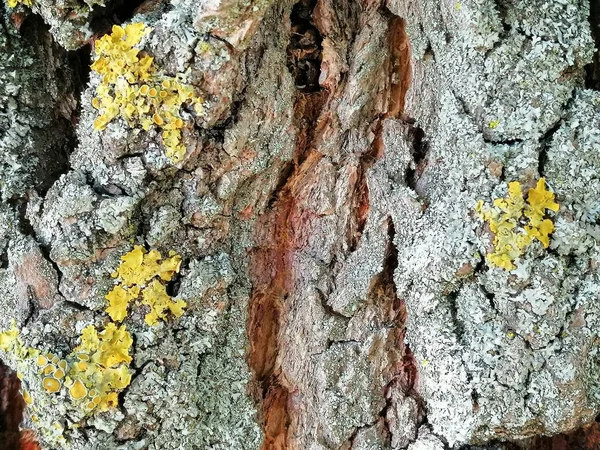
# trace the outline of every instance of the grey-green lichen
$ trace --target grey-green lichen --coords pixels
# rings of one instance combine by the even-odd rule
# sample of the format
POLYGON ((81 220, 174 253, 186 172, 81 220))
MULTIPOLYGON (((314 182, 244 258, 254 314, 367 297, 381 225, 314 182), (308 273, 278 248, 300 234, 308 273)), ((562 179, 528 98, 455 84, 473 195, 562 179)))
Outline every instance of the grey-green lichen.
MULTIPOLYGON (((408 91, 406 112, 423 131, 428 151, 420 174, 411 184, 413 195, 398 187, 370 190, 374 197, 391 206, 399 265, 394 275, 399 297, 407 299, 407 339, 418 365, 420 391, 426 403, 431 430, 453 445, 482 442, 498 437, 517 440, 538 433, 560 433, 593 419, 600 408, 598 389, 596 319, 600 309, 589 300, 598 287, 596 232, 595 228, 598 114, 597 92, 583 90, 584 67, 594 51, 588 24, 589 4, 585 1, 561 3, 541 1, 496 2, 476 0, 460 2, 460 6, 425 1, 411 11, 401 2, 392 2, 389 9, 406 19, 413 50, 413 88, 408 91), (491 235, 474 220, 471 202, 484 198, 490 200, 506 196, 507 180, 533 187, 540 177, 546 177, 560 204, 549 252, 538 242, 528 248, 512 274, 495 267, 480 271, 482 259, 490 249, 491 235), (415 193, 424 204, 410 206, 415 193)), ((373 185, 387 186, 387 179, 399 166, 382 161, 375 166, 373 185)))

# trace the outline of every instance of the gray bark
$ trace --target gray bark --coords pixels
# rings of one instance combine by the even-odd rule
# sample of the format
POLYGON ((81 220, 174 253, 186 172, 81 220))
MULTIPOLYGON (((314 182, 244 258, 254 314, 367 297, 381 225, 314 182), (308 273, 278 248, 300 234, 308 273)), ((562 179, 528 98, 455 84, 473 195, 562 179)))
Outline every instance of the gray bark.
MULTIPOLYGON (((15 321, 24 345, 65 357, 80 343, 81 330, 91 323, 101 329, 108 321, 106 295, 115 283, 111 275, 134 244, 183 255, 182 269, 168 291, 188 305, 183 315, 150 328, 144 321, 145 307, 134 307, 124 322, 133 337, 130 385, 119 394, 119 406, 103 413, 83 414, 64 391, 51 395, 42 387, 37 367, 13 352, 0 350, 2 363, 21 374, 21 388, 33 398, 23 414, 21 428, 33 430, 41 449, 298 449, 411 450, 549 448, 555 441, 595 449, 596 428, 586 428, 600 412, 599 327, 600 113, 599 60, 593 44, 600 34, 598 6, 585 0, 505 0, 273 1, 147 1, 136 9, 118 2, 34 0, 32 7, 4 8, 0 39, 0 333, 15 321), (158 127, 145 131, 117 117, 102 131, 93 130, 97 112, 91 104, 101 77, 88 71, 90 44, 120 20, 145 23, 153 29, 140 45, 164 75, 181 75, 203 98, 204 114, 184 113, 186 156, 177 164, 168 159, 158 127), (475 213, 475 204, 505 197, 509 181, 531 188, 543 176, 560 205, 549 247, 531 244, 511 272, 489 264, 493 235, 475 213)), ((14 445, 15 420, 0 420, 0 447, 14 445)), ((21 416, 22 400, 0 401, 0 417, 21 416)), ((18 381, 1 366, 0 393, 14 392, 18 381)))

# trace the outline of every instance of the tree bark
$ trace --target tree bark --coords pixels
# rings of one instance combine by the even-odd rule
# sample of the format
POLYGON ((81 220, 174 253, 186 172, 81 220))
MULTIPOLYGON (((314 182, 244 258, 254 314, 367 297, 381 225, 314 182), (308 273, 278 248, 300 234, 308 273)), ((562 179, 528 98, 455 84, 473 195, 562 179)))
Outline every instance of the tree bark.
POLYGON ((132 449, 394 450, 599 448, 595 418, 600 411, 599 345, 600 133, 599 57, 593 46, 600 36, 598 2, 535 0, 362 0, 238 1, 149 0, 143 3, 34 0, 31 6, 4 7, 0 44, 0 332, 16 325, 22 345, 65 358, 80 344, 83 328, 108 324, 107 301, 121 257, 137 245, 183 256, 179 274, 165 286, 169 295, 188 303, 183 315, 151 327, 143 320, 148 308, 138 303, 123 322, 133 337, 130 384, 118 394, 118 406, 93 414, 81 413, 67 393, 48 394, 37 367, 17 352, 0 350, 0 448, 32 448, 32 432, 41 449, 132 449), (95 58, 94 45, 116 23, 141 23, 153 29, 138 47, 152 57, 158 72, 193 86, 204 111, 183 108, 185 157, 178 163, 168 158, 159 128, 142 129, 117 116, 100 132, 93 127, 99 112, 91 104, 102 78, 88 68, 95 58), (555 226, 547 248, 535 241, 515 261, 515 271, 490 264, 496 236, 476 212, 476 204, 506 197, 510 182, 519 182, 525 193, 543 177, 561 207, 548 215, 555 226))

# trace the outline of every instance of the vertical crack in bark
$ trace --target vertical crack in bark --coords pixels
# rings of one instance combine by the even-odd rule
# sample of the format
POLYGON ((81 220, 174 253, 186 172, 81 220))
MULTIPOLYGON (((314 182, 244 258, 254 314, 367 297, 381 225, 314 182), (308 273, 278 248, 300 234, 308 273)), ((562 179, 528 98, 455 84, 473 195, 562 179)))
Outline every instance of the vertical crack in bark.
POLYGON ((378 276, 369 295, 377 299, 380 306, 383 317, 387 319, 387 325, 390 329, 389 336, 389 352, 395 353, 396 360, 392 367, 388 376, 390 380, 384 389, 384 396, 386 400, 386 404, 379 416, 384 439, 390 446, 393 438, 393 431, 388 420, 388 416, 391 409, 395 408, 395 399, 392 393, 394 390, 402 392, 405 397, 411 397, 418 406, 417 421, 421 422, 425 412, 424 404, 422 399, 415 389, 418 378, 417 364, 409 347, 405 342, 407 312, 405 302, 397 296, 397 291, 394 279, 394 273, 398 265, 398 251, 394 243, 394 239, 396 232, 392 218, 388 216, 388 242, 382 271, 378 276))
POLYGON ((389 69, 390 79, 390 93, 388 111, 386 115, 389 117, 399 117, 404 113, 405 99, 411 81, 410 52, 410 45, 407 33, 405 20, 392 14, 389 20, 389 29, 388 40, 390 55, 390 65, 389 69))
MULTIPOLYGON (((36 151, 37 162, 33 187, 43 196, 56 180, 69 170, 69 156, 77 144, 75 128, 78 121, 80 108, 79 99, 89 77, 89 49, 67 52, 54 43, 48 28, 38 16, 30 16, 20 25, 19 32, 23 41, 28 43, 39 66, 39 80, 45 88, 51 89, 51 83, 56 82, 57 97, 48 102, 41 102, 39 113, 52 116, 52 125, 45 129, 32 126, 30 139, 40 140, 39 147, 36 151), (44 110, 44 104, 51 111, 44 110)), ((34 95, 46 95, 45 92, 34 92, 34 95)), ((30 89, 40 89, 40 86, 31 86, 30 89)))
MULTIPOLYGON (((394 243, 395 229, 392 218, 388 216, 388 240, 382 272, 373 280, 368 296, 369 302, 378 305, 384 325, 391 329, 388 335, 390 360, 397 359, 390 369, 388 376, 390 380, 384 389, 386 403, 379 415, 379 429, 387 445, 392 445, 393 431, 388 420, 389 413, 395 406, 396 400, 392 394, 394 390, 402 392, 405 397, 411 397, 418 406, 417 417, 417 426, 422 422, 425 412, 423 400, 416 390, 418 371, 414 356, 405 341, 406 305, 398 296, 393 274, 398 266, 398 251, 394 243)), ((363 174, 379 159, 383 157, 385 150, 382 137, 382 121, 388 118, 399 118, 407 120, 404 116, 405 97, 411 83, 410 44, 406 31, 404 19, 394 15, 384 8, 382 12, 388 16, 388 41, 390 57, 388 63, 387 73, 389 77, 388 110, 378 121, 376 128, 376 136, 371 151, 361 159, 361 166, 363 174)), ((426 161, 427 146, 423 141, 423 132, 418 126, 410 130, 413 143, 416 170, 421 170, 426 161)), ((362 203, 367 205, 363 212, 365 221, 368 213, 369 193, 364 174, 365 185, 362 203)), ((415 174, 406 173, 406 181, 415 180, 415 174)))
MULTIPOLYGON (((307 200, 299 195, 323 156, 316 148, 316 142, 329 119, 324 119, 332 93, 318 86, 319 74, 314 65, 320 64, 322 36, 312 22, 315 4, 312 0, 300 0, 291 13, 292 33, 287 51, 289 68, 295 79, 298 91, 295 98, 294 113, 297 128, 296 149, 290 173, 273 196, 269 211, 258 219, 255 230, 256 246, 251 252, 250 275, 253 286, 250 298, 248 329, 250 346, 248 361, 254 375, 254 391, 260 406, 262 427, 264 432, 263 450, 295 448, 295 444, 291 438, 293 386, 288 386, 280 365, 280 336, 284 328, 295 293, 294 255, 304 247, 318 216, 302 203, 307 200)), ((404 21, 381 8, 379 12, 388 18, 388 60, 382 76, 386 77, 385 108, 372 118, 375 137, 369 150, 362 155, 353 196, 348 238, 351 248, 355 248, 365 225, 369 209, 369 195, 366 172, 383 154, 382 124, 385 119, 402 117, 404 100, 410 81, 410 50, 404 21)), ((369 301, 373 302, 381 312, 382 326, 391 330, 388 337, 390 357, 395 362, 386 370, 391 381, 386 390, 398 384, 407 395, 415 395, 416 366, 410 350, 404 344, 405 311, 403 302, 397 298, 393 275, 397 262, 397 254, 393 242, 394 229, 390 219, 390 236, 384 271, 373 281, 369 301)), ((391 400, 374 422, 385 435, 385 417, 388 408, 393 406, 391 400)), ((344 90, 336 89, 338 95, 344 90)))
POLYGON ((279 351, 279 333, 286 314, 286 301, 294 288, 294 277, 292 261, 294 251, 304 246, 303 237, 313 218, 312 214, 303 210, 296 197, 296 189, 323 155, 311 149, 322 109, 328 97, 328 92, 318 86, 321 58, 321 36, 310 20, 316 2, 312 0, 302 0, 291 9, 292 32, 287 50, 289 70, 294 78, 298 90, 294 104, 294 117, 297 128, 296 145, 293 161, 285 172, 277 190, 271 197, 270 210, 259 219, 256 227, 257 245, 251 255, 250 265, 253 288, 250 299, 248 330, 250 345, 248 363, 253 372, 256 396, 261 406, 261 416, 264 435, 262 450, 281 450, 291 448, 288 438, 290 423, 289 403, 291 394, 281 377, 277 359, 279 351))
POLYGON ((294 290, 294 269, 292 264, 293 254, 297 249, 304 247, 314 214, 303 210, 296 197, 297 188, 312 171, 315 165, 323 156, 312 150, 291 175, 272 209, 260 218, 257 224, 257 246, 252 252, 250 265, 253 288, 250 299, 250 304, 248 328, 250 347, 248 358, 249 365, 253 372, 256 396, 261 404, 261 408, 264 436, 262 450, 278 450, 291 448, 288 439, 288 431, 290 424, 290 417, 288 409, 290 393, 281 377, 277 359, 279 351, 279 333, 286 316, 287 299, 294 290))
POLYGON ((0 448, 4 449, 19 450, 23 448, 20 443, 21 439, 21 433, 19 427, 23 420, 23 415, 25 408, 25 403, 20 391, 21 384, 15 372, 8 367, 0 359, 0 448))
POLYGON ((315 92, 321 90, 319 83, 320 71, 322 56, 322 37, 318 30, 312 22, 313 11, 316 5, 316 0, 301 0, 294 5, 290 18, 292 28, 290 42, 287 49, 288 63, 288 67, 293 76, 296 88, 303 92, 315 92))
POLYGON ((600 2, 592 0, 590 3, 590 13, 589 20, 593 39, 594 39, 596 50, 594 54, 592 63, 588 64, 586 67, 586 88, 591 89, 600 90, 600 2))
POLYGON ((387 111, 379 117, 374 127, 375 131, 375 138, 370 150, 361 156, 359 174, 354 193, 353 214, 349 222, 350 226, 347 235, 347 241, 350 252, 355 251, 365 226, 369 208, 369 193, 366 175, 367 170, 378 160, 383 156, 384 149, 382 137, 382 120, 389 118, 401 118, 404 112, 405 99, 411 80, 410 53, 410 45, 404 19, 394 15, 383 6, 380 11, 388 18, 388 33, 387 40, 389 56, 385 73, 388 78, 388 87, 387 111))

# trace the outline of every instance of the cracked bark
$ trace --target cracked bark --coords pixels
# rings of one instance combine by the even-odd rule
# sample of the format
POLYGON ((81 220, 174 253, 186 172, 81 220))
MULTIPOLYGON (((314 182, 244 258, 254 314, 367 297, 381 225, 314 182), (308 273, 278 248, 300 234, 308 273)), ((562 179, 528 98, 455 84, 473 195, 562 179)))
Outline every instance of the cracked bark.
MULTIPOLYGON (((294 450, 386 450, 596 448, 598 439, 593 417, 600 407, 579 392, 576 408, 556 424, 537 403, 557 397, 536 376, 571 363, 549 359, 566 347, 570 333, 582 342, 575 353, 591 355, 577 362, 577 379, 593 398, 597 386, 584 384, 584 364, 596 364, 597 342, 581 331, 600 314, 586 302, 584 283, 592 283, 598 265, 591 249, 549 250, 559 282, 544 272, 548 295, 567 300, 555 307, 528 301, 524 294, 544 269, 542 264, 524 281, 496 278, 480 253, 488 238, 475 224, 470 197, 490 198, 516 178, 526 185, 545 175, 563 203, 570 201, 571 186, 560 192, 562 141, 573 144, 572 153, 598 131, 595 127, 564 137, 585 122, 576 111, 595 102, 583 97, 598 86, 598 53, 592 57, 582 22, 556 31, 546 25, 564 17, 548 6, 549 16, 537 24, 526 2, 477 2, 312 0, 255 2, 251 7, 236 1, 197 5, 193 0, 116 2, 62 11, 46 0, 34 5, 32 13, 19 6, 4 26, 10 56, 25 52, 38 64, 16 68, 25 95, 15 97, 20 114, 8 122, 0 115, 0 138, 28 120, 34 123, 20 142, 2 142, 7 157, 0 215, 0 286, 11 295, 0 301, 0 324, 6 329, 14 318, 29 340, 65 353, 76 344, 78 328, 105 320, 104 297, 119 257, 135 242, 184 255, 181 273, 168 287, 169 293, 191 300, 183 319, 150 332, 132 317, 127 323, 135 337, 132 385, 120 393, 117 411, 73 425, 71 417, 60 417, 69 448, 170 448, 294 450), (125 23, 135 15, 155 28, 145 48, 168 73, 187 73, 206 99, 207 113, 186 130, 187 159, 175 168, 165 162, 157 134, 134 132, 119 121, 102 134, 91 131, 93 83, 89 75, 90 42, 114 23, 125 23), (548 335, 524 329, 520 320, 536 308, 546 308, 548 335), (555 70, 531 62, 561 53, 566 64, 555 70), (117 220, 99 206, 108 204, 125 212, 122 226, 117 220), (531 88, 537 78, 548 80, 541 95, 531 88), (513 417, 521 403, 525 424, 513 417), (499 341, 512 349, 498 356, 499 341), (512 366, 493 365, 499 360, 514 361, 512 366)), ((43 449, 60 448, 24 408, 15 374, 0 363, 0 448, 28 448, 30 432, 17 427, 35 427, 43 449)), ((588 16, 591 35, 598 41, 598 7, 593 1, 588 16)), ((584 199, 590 210, 565 216, 571 224, 594 212, 593 199, 584 199)), ((588 2, 582 0, 563 14, 585 13, 588 2)), ((0 76, 0 87, 11 92, 12 80, 0 76)))

